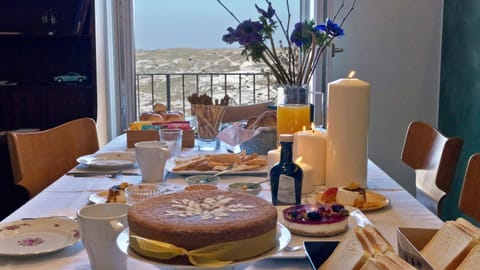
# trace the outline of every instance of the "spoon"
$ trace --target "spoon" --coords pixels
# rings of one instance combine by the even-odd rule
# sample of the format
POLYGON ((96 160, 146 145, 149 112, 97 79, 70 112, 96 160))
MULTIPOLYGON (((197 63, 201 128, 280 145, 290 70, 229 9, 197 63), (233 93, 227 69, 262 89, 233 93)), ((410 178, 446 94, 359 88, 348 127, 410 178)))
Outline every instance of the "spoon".
POLYGON ((221 171, 216 173, 213 175, 205 178, 198 182, 201 183, 207 183, 214 178, 225 173, 230 171, 233 167, 233 165, 229 165, 228 167, 221 171))
POLYGON ((294 252, 298 250, 303 249, 304 247, 300 245, 296 246, 288 246, 283 249, 283 251, 288 252, 294 252))

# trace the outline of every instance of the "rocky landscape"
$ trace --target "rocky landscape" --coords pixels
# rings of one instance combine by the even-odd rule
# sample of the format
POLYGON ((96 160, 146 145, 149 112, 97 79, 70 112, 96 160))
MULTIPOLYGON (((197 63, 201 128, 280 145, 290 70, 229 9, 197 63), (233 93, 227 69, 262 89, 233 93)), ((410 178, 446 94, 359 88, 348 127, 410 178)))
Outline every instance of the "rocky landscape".
POLYGON ((205 49, 176 48, 172 49, 163 49, 148 51, 139 49, 136 53, 136 67, 137 83, 138 113, 151 110, 153 103, 158 102, 167 103, 167 78, 166 74, 170 74, 171 110, 184 110, 188 115, 190 106, 186 98, 193 93, 213 95, 215 99, 220 99, 227 93, 232 99, 231 105, 263 102, 269 100, 275 95, 271 88, 270 99, 268 93, 268 82, 267 77, 261 74, 267 69, 263 63, 253 63, 241 55, 241 49, 205 49), (254 79, 253 73, 257 74, 254 79), (245 74, 240 76, 239 73, 245 74))

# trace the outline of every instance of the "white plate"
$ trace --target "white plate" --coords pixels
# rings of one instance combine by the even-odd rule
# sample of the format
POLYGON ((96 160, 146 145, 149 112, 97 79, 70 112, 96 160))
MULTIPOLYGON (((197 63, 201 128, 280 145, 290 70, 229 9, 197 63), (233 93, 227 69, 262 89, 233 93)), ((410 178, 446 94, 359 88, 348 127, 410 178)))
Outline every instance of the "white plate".
MULTIPOLYGON (((202 171, 194 170, 176 171, 172 171, 176 164, 174 158, 171 158, 167 160, 165 167, 166 170, 171 173, 186 175, 210 174, 214 174, 220 172, 218 171, 202 171)), ((263 174, 267 174, 267 166, 265 166, 254 170, 240 171, 231 171, 223 173, 223 175, 250 175, 263 174)))
POLYGON ((0 255, 19 256, 44 254, 60 250, 76 243, 80 240, 80 236, 77 222, 68 218, 39 218, 41 219, 23 220, 0 224, 0 255))
MULTIPOLYGON (((106 191, 102 191, 95 193, 91 194, 88 199, 89 201, 90 202, 94 204, 106 203, 107 201, 108 194, 108 190, 104 190, 106 191)), ((123 203, 127 203, 125 202, 120 202, 123 203)))
POLYGON ((77 162, 83 165, 94 168, 105 169, 112 169, 125 168, 130 167, 134 165, 136 161, 135 154, 131 152, 100 152, 98 153, 82 156, 77 159, 77 162))
MULTIPOLYGON (((201 269, 196 266, 178 265, 164 264, 160 262, 148 259, 139 255, 130 249, 129 248, 129 232, 128 228, 121 232, 117 239, 117 244, 121 251, 133 258, 147 263, 153 264, 159 267, 167 267, 164 269, 169 269, 168 267, 172 267, 172 269, 201 269)), ((254 258, 242 261, 239 261, 232 264, 228 265, 228 269, 236 265, 245 265, 250 264, 256 261, 272 256, 286 247, 289 243, 291 239, 291 235, 288 229, 282 224, 278 223, 277 226, 277 244, 273 249, 266 253, 254 258)), ((219 267, 214 269, 220 269, 219 267)))
MULTIPOLYGON (((290 246, 303 246, 304 241, 339 241, 345 236, 345 232, 338 235, 326 237, 315 237, 301 236, 292 234, 290 246)), ((365 215, 359 209, 347 206, 346 209, 350 211, 349 222, 349 229, 358 226, 364 226, 371 223, 365 215)), ((274 255, 273 257, 278 258, 305 258, 306 255, 305 250, 301 249, 293 252, 288 252, 282 251, 274 255)), ((283 209, 291 206, 277 206, 278 215, 278 219, 280 223, 284 222, 283 219, 283 209)))

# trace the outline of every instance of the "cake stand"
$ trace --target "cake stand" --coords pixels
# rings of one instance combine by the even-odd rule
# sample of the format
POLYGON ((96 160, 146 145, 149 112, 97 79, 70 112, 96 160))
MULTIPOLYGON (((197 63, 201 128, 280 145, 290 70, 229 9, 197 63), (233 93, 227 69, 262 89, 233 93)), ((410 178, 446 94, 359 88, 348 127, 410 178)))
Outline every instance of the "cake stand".
POLYGON ((202 269, 227 270, 238 270, 242 269, 256 261, 266 258, 270 257, 284 249, 289 243, 291 239, 291 235, 288 229, 283 225, 277 222, 277 239, 276 246, 272 249, 266 253, 256 257, 242 261, 238 261, 229 265, 223 267, 217 268, 207 268, 195 266, 183 265, 175 265, 162 263, 139 255, 129 248, 129 230, 128 228, 121 232, 117 238, 117 245, 121 251, 125 253, 127 256, 136 260, 151 264, 155 266, 160 269, 177 270, 198 270, 202 269))

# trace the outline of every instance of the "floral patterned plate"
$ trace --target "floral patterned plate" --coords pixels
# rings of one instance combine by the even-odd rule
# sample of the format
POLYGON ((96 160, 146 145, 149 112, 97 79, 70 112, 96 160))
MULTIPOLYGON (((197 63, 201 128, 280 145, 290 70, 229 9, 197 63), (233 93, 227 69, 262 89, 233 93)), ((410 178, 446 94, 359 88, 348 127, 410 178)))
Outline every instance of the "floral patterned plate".
POLYGON ((80 236, 77 222, 69 218, 40 218, 38 219, 13 221, 8 223, 0 223, 0 255, 17 256, 45 254, 63 249, 76 243, 80 240, 80 236))

